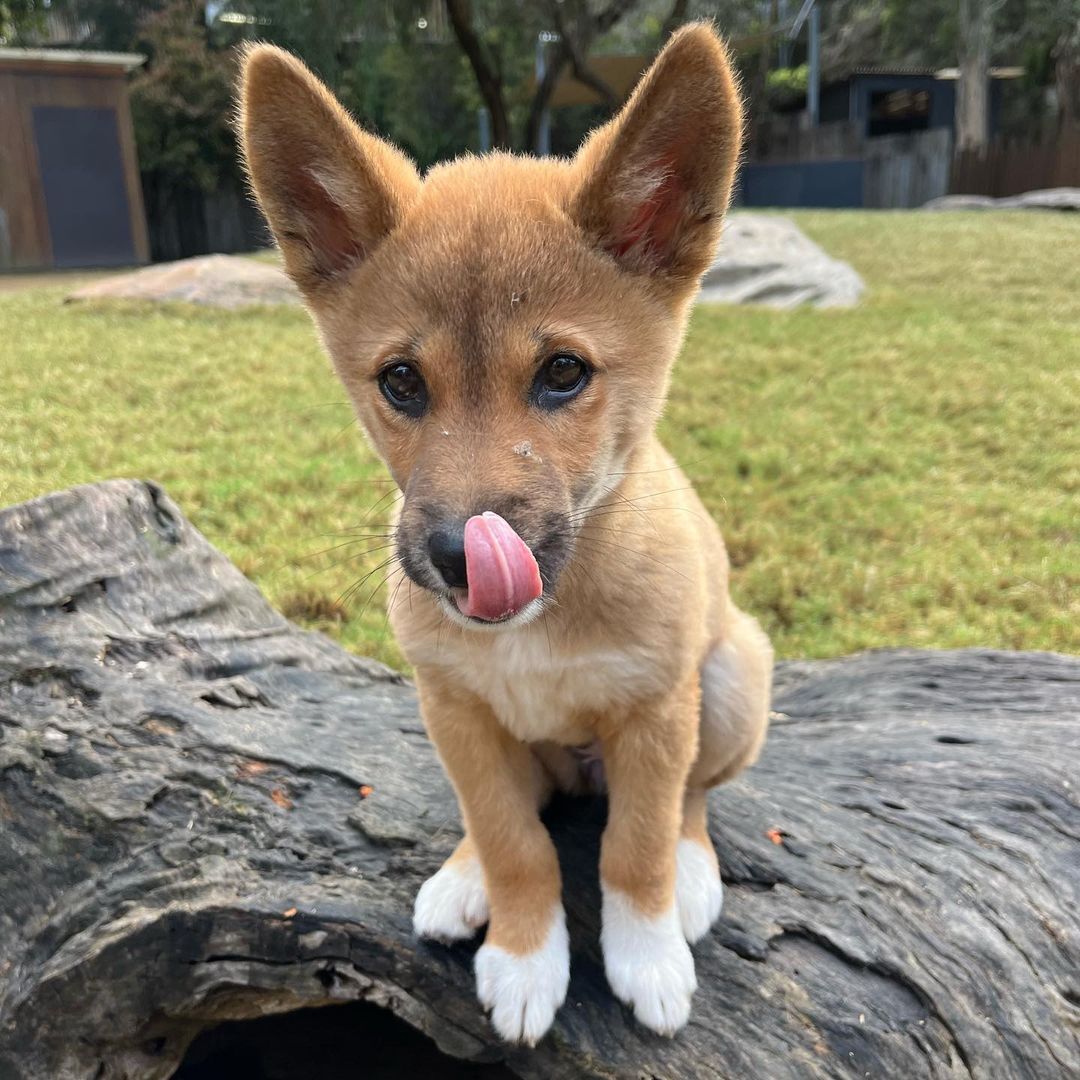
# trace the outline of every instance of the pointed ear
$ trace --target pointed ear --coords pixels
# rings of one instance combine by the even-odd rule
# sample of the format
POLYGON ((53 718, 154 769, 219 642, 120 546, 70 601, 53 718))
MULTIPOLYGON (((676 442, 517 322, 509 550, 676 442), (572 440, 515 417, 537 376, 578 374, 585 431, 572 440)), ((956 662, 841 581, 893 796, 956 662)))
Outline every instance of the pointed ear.
POLYGON ((251 184, 284 256, 287 271, 308 298, 344 278, 348 271, 365 259, 401 220, 420 188, 420 179, 412 163, 397 149, 360 129, 321 82, 298 59, 275 47, 257 44, 244 54, 239 99, 239 125, 244 160, 251 184))
POLYGON ((677 281, 693 282, 707 268, 714 252, 729 199, 741 141, 742 114, 740 97, 724 45, 708 24, 694 24, 677 32, 644 76, 619 116, 591 136, 575 158, 579 183, 570 214, 596 243, 632 271, 668 276, 677 281))

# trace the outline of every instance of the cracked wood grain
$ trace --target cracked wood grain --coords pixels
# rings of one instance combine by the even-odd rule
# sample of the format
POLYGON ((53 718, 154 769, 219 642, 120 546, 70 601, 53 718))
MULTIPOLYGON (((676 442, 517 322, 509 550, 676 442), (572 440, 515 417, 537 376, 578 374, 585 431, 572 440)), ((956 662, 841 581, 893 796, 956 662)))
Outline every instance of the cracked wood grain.
POLYGON ((598 949, 597 859, 603 802, 560 802, 547 814, 562 859, 573 952, 571 993, 552 1034, 534 1052, 507 1048, 494 1041, 472 993, 471 947, 446 948, 415 942, 409 925, 413 895, 461 834, 452 794, 418 723, 414 690, 405 679, 286 622, 153 484, 120 481, 73 489, 0 512, 0 1077, 6 1080, 151 1080, 171 1076, 196 1033, 217 1022, 358 999, 391 1010, 456 1058, 503 1063, 519 1077, 974 1077, 987 1080, 1076 1076, 1080 1059, 1080 660, 1045 654, 893 651, 779 666, 773 733, 760 765, 712 796, 712 826, 726 883, 725 916, 696 952, 701 987, 690 1027, 672 1042, 639 1030, 607 990, 598 949))

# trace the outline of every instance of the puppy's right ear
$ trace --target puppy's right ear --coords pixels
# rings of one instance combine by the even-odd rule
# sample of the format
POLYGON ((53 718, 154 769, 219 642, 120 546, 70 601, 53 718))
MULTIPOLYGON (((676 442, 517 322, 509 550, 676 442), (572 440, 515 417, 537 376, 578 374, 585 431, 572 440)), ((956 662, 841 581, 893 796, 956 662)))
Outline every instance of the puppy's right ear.
POLYGON ((239 101, 239 124, 244 161, 255 193, 281 249, 289 275, 309 299, 342 281, 399 223, 420 189, 420 180, 414 165, 396 148, 361 130, 322 83, 296 58, 276 47, 256 44, 244 53, 239 101))

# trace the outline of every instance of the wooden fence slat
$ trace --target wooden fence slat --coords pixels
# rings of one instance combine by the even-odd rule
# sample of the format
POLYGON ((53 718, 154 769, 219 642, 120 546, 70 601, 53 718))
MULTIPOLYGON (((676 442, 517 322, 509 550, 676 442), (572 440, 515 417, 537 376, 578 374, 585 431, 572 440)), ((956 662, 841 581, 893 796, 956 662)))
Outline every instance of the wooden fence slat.
POLYGON ((786 121, 766 124, 760 134, 756 162, 774 164, 859 159, 863 162, 863 206, 878 208, 919 207, 932 199, 949 193, 1006 197, 1044 188, 1080 186, 1080 123, 1039 130, 1031 137, 1022 139, 997 136, 982 152, 966 151, 953 154, 951 130, 939 127, 928 131, 863 138, 856 124, 845 121, 808 128, 786 121))
POLYGON ((865 140, 863 144, 864 172, 864 207, 892 209, 917 207, 948 192, 951 149, 951 134, 948 129, 942 128, 917 133, 880 136, 865 140))
POLYGON ((1018 195, 1028 191, 1055 187, 1080 186, 1080 124, 1061 125, 1056 131, 1043 132, 1038 140, 995 138, 983 153, 965 151, 955 154, 951 170, 950 193, 984 195, 999 197, 1018 195))

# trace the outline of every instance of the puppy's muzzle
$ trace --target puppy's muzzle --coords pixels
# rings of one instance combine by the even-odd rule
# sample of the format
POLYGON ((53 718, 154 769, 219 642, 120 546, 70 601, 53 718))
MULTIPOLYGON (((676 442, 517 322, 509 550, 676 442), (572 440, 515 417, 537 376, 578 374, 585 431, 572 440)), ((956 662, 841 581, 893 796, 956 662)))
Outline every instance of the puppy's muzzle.
POLYGON ((429 529, 424 544, 431 568, 440 585, 445 587, 461 615, 485 622, 500 622, 517 616, 543 595, 543 581, 539 566, 530 546, 506 520, 495 512, 488 510, 473 515, 462 523, 459 519, 437 519, 429 529))

